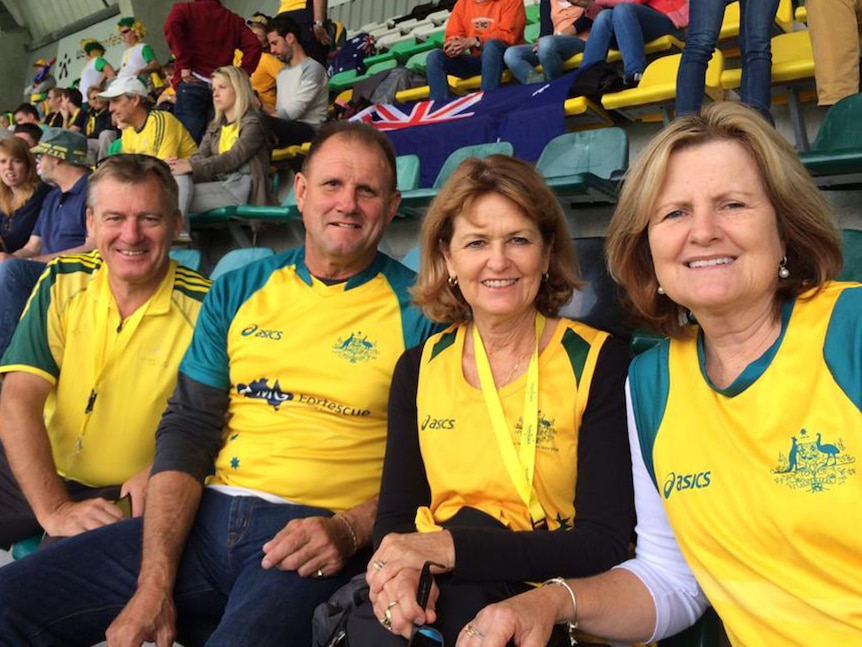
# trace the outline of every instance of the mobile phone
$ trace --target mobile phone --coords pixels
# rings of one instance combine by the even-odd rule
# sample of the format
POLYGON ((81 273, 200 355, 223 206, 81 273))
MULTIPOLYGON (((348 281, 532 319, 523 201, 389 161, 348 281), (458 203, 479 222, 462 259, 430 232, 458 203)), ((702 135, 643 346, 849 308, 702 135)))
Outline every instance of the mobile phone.
MULTIPOLYGON (((428 626, 419 626, 414 629, 407 647, 441 647, 444 643, 442 634, 435 628, 428 626)), ((419 581, 417 588, 416 600, 420 607, 424 610, 427 605, 434 579, 430 569, 434 566, 445 568, 444 566, 430 561, 426 561, 421 569, 419 581)))
POLYGON ((437 629, 427 626, 415 627, 407 647, 442 647, 444 644, 443 636, 437 629))
POLYGON ((125 519, 128 519, 132 517, 132 513, 131 494, 127 493, 126 495, 116 501, 115 500, 115 505, 121 510, 125 519))

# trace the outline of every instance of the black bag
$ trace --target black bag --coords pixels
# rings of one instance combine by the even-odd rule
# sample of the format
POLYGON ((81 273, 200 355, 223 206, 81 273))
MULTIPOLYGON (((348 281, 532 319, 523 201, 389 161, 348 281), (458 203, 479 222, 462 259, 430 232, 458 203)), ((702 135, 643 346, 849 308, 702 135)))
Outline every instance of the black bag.
POLYGON ((319 605, 314 611, 312 620, 313 630, 313 647, 347 647, 346 628, 348 617, 351 612, 364 603, 368 602, 369 588, 365 578, 365 573, 360 573, 352 578, 349 582, 342 587, 326 602, 319 605))
POLYGON ((580 69, 575 76, 569 93, 570 97, 584 96, 594 102, 599 102, 603 95, 620 91, 625 89, 624 80, 615 66, 602 61, 588 67, 580 69))

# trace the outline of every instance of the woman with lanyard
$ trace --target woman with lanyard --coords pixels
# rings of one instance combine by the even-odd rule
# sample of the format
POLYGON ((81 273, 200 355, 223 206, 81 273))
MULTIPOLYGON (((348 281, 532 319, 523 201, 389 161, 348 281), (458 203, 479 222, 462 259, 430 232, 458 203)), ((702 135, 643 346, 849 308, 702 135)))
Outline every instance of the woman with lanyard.
POLYGON ((275 139, 255 105, 254 97, 248 76, 243 69, 233 66, 225 66, 215 70, 211 77, 215 116, 206 131, 196 154, 187 159, 172 158, 167 161, 180 189, 180 207, 187 222, 187 213, 200 213, 227 205, 254 204, 271 204, 273 200, 268 176, 270 155, 275 139))
POLYGON ((588 575, 626 559, 634 518, 623 391, 628 355, 626 347, 603 332, 556 315, 580 284, 566 223, 557 199, 530 164, 503 155, 484 160, 470 159, 460 166, 433 203, 423 225, 421 268, 413 296, 429 318, 454 325, 403 355, 396 368, 390 394, 389 429, 375 533, 376 550, 366 572, 374 618, 360 633, 354 630, 370 610, 358 610, 347 631, 350 645, 403 645, 417 627, 434 624, 446 644, 453 644, 468 619, 489 600, 502 600, 562 573, 588 575), (420 574, 427 561, 435 577, 425 609, 416 601, 420 574))

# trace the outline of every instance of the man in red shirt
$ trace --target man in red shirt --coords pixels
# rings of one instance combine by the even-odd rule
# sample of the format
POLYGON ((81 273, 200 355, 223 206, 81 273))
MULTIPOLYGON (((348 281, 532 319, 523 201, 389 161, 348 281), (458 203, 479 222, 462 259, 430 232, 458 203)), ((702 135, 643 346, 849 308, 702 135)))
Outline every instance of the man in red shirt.
POLYGON ((233 64, 235 50, 242 50, 242 66, 250 76, 257 67, 262 51, 260 42, 241 17, 222 6, 220 0, 196 0, 192 2, 179 2, 174 5, 165 21, 164 32, 167 44, 176 58, 175 73, 172 82, 176 90, 176 98, 174 114, 183 124, 198 144, 201 141, 206 125, 215 116, 211 98, 210 76, 216 68, 233 64))

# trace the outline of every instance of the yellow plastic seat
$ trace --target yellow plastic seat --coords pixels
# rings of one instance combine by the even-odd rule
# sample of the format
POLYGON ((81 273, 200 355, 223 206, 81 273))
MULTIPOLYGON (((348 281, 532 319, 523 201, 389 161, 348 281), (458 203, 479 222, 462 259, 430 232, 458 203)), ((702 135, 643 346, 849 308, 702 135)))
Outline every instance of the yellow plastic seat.
MULTIPOLYGON (((676 95, 676 78, 682 54, 674 54, 657 59, 648 65, 638 87, 625 90, 617 93, 607 94, 602 97, 602 104, 605 109, 617 111, 630 120, 650 119, 659 114, 665 123, 669 123, 675 107, 676 95)), ((715 102, 723 99, 723 92, 721 84, 721 75, 723 68, 723 56, 720 50, 716 50, 708 65, 705 80, 705 95, 715 102)))
MULTIPOLYGON (((684 42, 672 35, 665 35, 644 44, 647 57, 654 57, 660 54, 681 52, 684 47, 684 42)), ((572 56, 563 63, 564 70, 568 71, 576 68, 580 66, 583 60, 583 52, 572 56)), ((621 51, 610 49, 606 61, 610 63, 622 62, 622 58, 621 51)), ((541 72, 541 65, 536 69, 541 72)))
POLYGON ((271 154, 271 162, 277 162, 289 160, 301 155, 305 155, 308 151, 310 147, 310 142, 306 142, 302 144, 273 150, 271 154))
MULTIPOLYGON (((448 82, 450 89, 455 95, 462 95, 479 90, 481 85, 481 75, 465 78, 460 78, 455 76, 449 75, 448 82)), ((501 85, 510 83, 513 78, 511 74, 508 70, 504 70, 501 79, 501 85)))
MULTIPOLYGON (((807 29, 778 35, 772 38, 772 78, 771 82, 773 98, 787 98, 797 147, 801 151, 810 150, 801 107, 801 92, 815 88, 814 73, 814 62, 810 36, 807 29)), ((721 85, 726 89, 735 89, 741 86, 741 69, 725 70, 721 76, 721 85)))
POLYGON ((609 126, 613 124, 613 119, 609 113, 600 105, 582 96, 568 99, 564 102, 564 113, 575 129, 603 126, 609 126))

